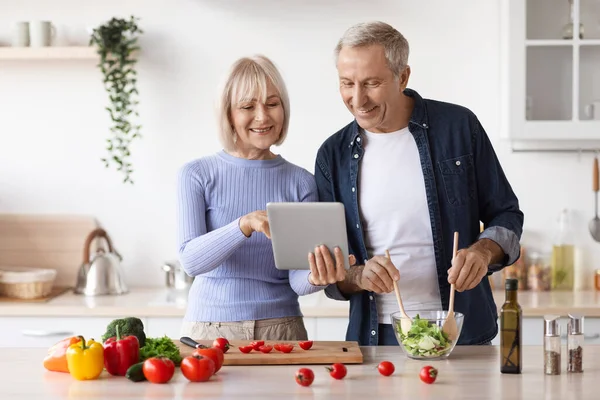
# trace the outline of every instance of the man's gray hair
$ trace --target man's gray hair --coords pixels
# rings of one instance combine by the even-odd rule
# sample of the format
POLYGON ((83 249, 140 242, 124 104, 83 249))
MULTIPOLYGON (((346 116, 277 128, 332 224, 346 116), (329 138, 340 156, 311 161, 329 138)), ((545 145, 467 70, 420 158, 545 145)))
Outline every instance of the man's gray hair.
POLYGON ((408 64, 409 48, 408 40, 397 30, 390 25, 380 21, 374 21, 356 24, 347 30, 339 41, 335 49, 335 60, 337 65, 339 54, 343 47, 359 47, 379 44, 383 46, 386 59, 389 67, 397 79, 408 64))

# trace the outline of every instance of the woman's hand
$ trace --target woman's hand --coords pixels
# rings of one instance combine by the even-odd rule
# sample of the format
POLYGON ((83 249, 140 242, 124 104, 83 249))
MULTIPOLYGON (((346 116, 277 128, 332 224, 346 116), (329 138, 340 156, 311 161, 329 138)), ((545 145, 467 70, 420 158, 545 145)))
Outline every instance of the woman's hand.
MULTIPOLYGON (((344 266, 343 254, 339 247, 335 247, 334 252, 335 261, 330 251, 326 246, 322 245, 317 247, 316 246, 314 253, 309 253, 308 258, 310 267, 309 282, 315 286, 324 286, 329 284, 333 284, 339 281, 343 281, 346 276, 346 270, 344 266)), ((350 265, 354 265, 356 261, 354 256, 350 254, 349 259, 350 265)))
POLYGON ((266 237, 270 239, 270 228, 266 211, 262 210, 258 210, 243 216, 239 222, 240 229, 246 237, 250 237, 253 232, 263 232, 266 237))

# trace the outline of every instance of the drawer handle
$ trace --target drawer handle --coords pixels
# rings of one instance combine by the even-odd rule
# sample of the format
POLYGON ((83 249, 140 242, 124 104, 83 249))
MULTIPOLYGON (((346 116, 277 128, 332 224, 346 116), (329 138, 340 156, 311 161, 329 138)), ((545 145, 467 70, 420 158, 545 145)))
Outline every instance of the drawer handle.
POLYGON ((33 330, 23 330, 21 335, 28 336, 40 337, 61 336, 73 336, 74 334, 73 332, 65 331, 53 331, 33 330))
MULTIPOLYGON (((587 335, 584 334, 584 339, 587 340, 591 340, 600 338, 600 333, 595 333, 597 334, 587 335)), ((561 339, 567 339, 567 335, 566 334, 562 334, 564 335, 561 335, 561 339)))

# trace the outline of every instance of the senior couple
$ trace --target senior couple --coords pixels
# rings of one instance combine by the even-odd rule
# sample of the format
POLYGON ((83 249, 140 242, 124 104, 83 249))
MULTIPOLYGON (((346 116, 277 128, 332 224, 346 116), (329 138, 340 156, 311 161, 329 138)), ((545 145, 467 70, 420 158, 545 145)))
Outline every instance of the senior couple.
POLYGON ((500 165, 486 132, 473 112, 462 106, 423 98, 409 87, 408 42, 398 30, 383 22, 359 23, 346 31, 335 48, 341 98, 354 120, 327 138, 317 151, 314 175, 274 153, 271 148, 285 141, 291 110, 285 83, 274 64, 264 56, 239 59, 231 68, 220 99, 220 132, 223 151, 186 163, 178 175, 178 217, 179 257, 184 270, 194 278, 181 333, 196 339, 303 340, 308 338, 297 298, 323 290, 329 298, 351 302, 346 338, 362 345, 397 345, 389 315, 398 309, 392 283, 398 281, 406 310, 448 309, 450 284, 456 284, 455 309, 466 316, 458 344, 488 344, 497 334, 497 313, 487 276, 515 262, 519 256, 523 217, 518 201, 500 165), (267 202, 341 202, 345 205, 349 254, 341 254, 339 249, 318 248, 306 258, 311 270, 282 271, 275 268, 266 209, 267 202), (452 261, 453 231, 460 231, 459 253, 452 261), (344 270, 343 257, 350 257, 350 270, 344 270), (480 233, 480 221, 486 228, 480 233))

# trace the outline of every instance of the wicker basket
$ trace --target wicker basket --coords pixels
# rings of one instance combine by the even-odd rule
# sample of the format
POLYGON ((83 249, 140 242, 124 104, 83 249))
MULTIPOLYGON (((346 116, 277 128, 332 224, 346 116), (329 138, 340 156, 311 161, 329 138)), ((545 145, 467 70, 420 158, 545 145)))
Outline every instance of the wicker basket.
POLYGON ((0 266, 0 294, 9 297, 23 299, 33 299, 47 296, 51 292, 57 273, 55 269, 30 268, 22 267, 12 267, 0 266))

